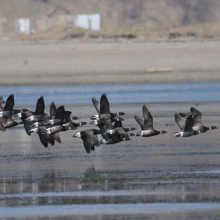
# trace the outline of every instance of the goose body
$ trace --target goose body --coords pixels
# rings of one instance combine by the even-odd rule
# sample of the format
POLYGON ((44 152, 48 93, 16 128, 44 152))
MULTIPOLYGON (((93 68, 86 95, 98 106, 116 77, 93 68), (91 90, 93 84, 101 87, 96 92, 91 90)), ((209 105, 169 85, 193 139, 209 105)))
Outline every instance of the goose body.
POLYGON ((100 101, 100 103, 99 103, 94 96, 92 99, 92 101, 94 106, 96 110, 99 114, 100 115, 95 115, 90 118, 92 120, 107 119, 111 119, 115 117, 122 116, 120 115, 125 115, 125 113, 123 112, 115 113, 111 113, 110 110, 110 105, 108 100, 106 94, 102 94, 100 101))
POLYGON ((186 120, 185 122, 182 118, 181 118, 179 114, 176 113, 175 116, 175 120, 181 131, 179 132, 177 132, 173 135, 176 137, 187 137, 195 135, 200 133, 200 131, 194 131, 193 128, 193 120, 192 115, 189 115, 186 120))
POLYGON ((98 139, 97 135, 100 134, 100 130, 94 129, 88 129, 83 131, 76 133, 78 134, 73 135, 73 137, 77 137, 82 139, 83 140, 83 144, 85 149, 87 153, 91 153, 90 152, 95 150, 95 146, 98 147, 100 145, 98 139))
POLYGON ((134 117, 137 122, 140 126, 142 130, 137 133, 136 136, 148 137, 157 135, 165 133, 167 133, 166 131, 162 130, 163 131, 158 131, 154 129, 153 124, 153 118, 150 112, 146 106, 145 104, 142 109, 142 113, 143 113, 144 120, 138 117, 137 115, 135 116, 134 117))

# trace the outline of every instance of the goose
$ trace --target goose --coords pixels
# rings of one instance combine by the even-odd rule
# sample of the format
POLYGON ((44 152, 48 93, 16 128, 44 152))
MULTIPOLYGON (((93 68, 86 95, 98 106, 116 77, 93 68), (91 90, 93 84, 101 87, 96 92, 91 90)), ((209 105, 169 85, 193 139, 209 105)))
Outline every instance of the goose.
POLYGON ((119 120, 121 119, 99 119, 98 121, 96 120, 91 122, 91 124, 94 124, 98 126, 99 127, 102 138, 106 140, 110 140, 109 134, 105 132, 107 132, 107 131, 112 129, 113 128, 112 123, 112 121, 119 120))
POLYGON ((6 104, 2 96, 0 96, 0 109, 1 107, 2 111, 0 111, 0 117, 8 116, 11 115, 15 117, 20 117, 21 119, 21 113, 28 110, 29 109, 23 108, 25 109, 13 109, 14 103, 14 94, 11 94, 8 98, 6 102, 6 104))
MULTIPOLYGON (((74 120, 80 119, 74 116, 72 117, 70 117, 72 113, 71 111, 64 111, 63 115, 61 116, 63 117, 59 117, 55 116, 52 120, 51 118, 46 124, 47 126, 58 125, 64 124, 74 120)), ((79 124, 82 125, 84 124, 79 124)))
POLYGON ((100 103, 99 103, 94 96, 92 99, 92 101, 94 106, 96 110, 99 114, 100 115, 95 115, 89 118, 92 120, 105 119, 110 119, 118 116, 125 115, 125 113, 123 112, 115 113, 111 113, 110 110, 110 105, 107 98, 106 94, 104 94, 106 93, 102 94, 100 101, 100 103))
POLYGON ((175 116, 175 120, 181 131, 182 132, 177 132, 173 135, 176 137, 187 137, 198 134, 201 132, 199 131, 194 131, 193 128, 193 119, 191 113, 187 118, 185 122, 182 118, 181 118, 179 114, 176 113, 175 116))
POLYGON ((5 118, 0 118, 0 130, 5 131, 7 127, 8 128, 14 127, 18 125, 23 124, 22 120, 21 122, 16 122, 12 119, 12 115, 8 116, 3 117, 5 118))
POLYGON ((137 116, 134 116, 135 119, 140 126, 142 130, 136 134, 136 136, 140 136, 147 137, 162 134, 167 132, 163 130, 162 131, 158 131, 153 128, 153 118, 150 112, 146 106, 147 105, 143 105, 142 111, 143 113, 144 120, 143 120, 136 115, 137 116))
POLYGON ((99 141, 97 135, 98 134, 100 134, 100 130, 94 129, 88 129, 83 131, 76 133, 78 134, 73 135, 73 137, 77 137, 82 139, 83 140, 83 144, 85 149, 87 153, 90 153, 90 151, 95 151, 95 146, 98 147, 99 147, 100 143, 99 145, 99 141))
POLYGON ((185 118, 187 118, 191 113, 193 120, 193 127, 192 127, 194 131, 200 131, 198 132, 203 133, 209 130, 213 130, 218 128, 215 126, 211 126, 207 127, 202 125, 201 119, 202 117, 202 113, 200 111, 193 107, 190 108, 190 113, 179 113, 179 115, 185 118))
POLYGON ((132 133, 128 134, 127 131, 135 130, 135 128, 123 128, 122 126, 122 122, 120 121, 116 121, 112 129, 107 131, 107 132, 105 133, 110 135, 110 139, 106 140, 106 139, 101 140, 100 143, 101 144, 110 144, 119 143, 117 142, 132 140, 128 137, 130 136, 134 136, 134 134, 132 133))
POLYGON ((4 117, 7 116, 12 115, 13 108, 14 104, 14 94, 13 94, 9 95, 9 96, 6 101, 6 102, 5 104, 3 99, 2 97, 1 104, 1 108, 3 108, 1 112, 0 110, 0 117, 4 117))
POLYGON ((78 126, 83 125, 87 124, 86 123, 86 122, 75 123, 71 121, 65 124, 59 125, 55 125, 51 127, 46 128, 42 133, 43 134, 53 134, 63 131, 71 130, 75 130, 78 126))
POLYGON ((61 140, 59 136, 59 133, 51 134, 46 134, 42 133, 48 128, 46 126, 42 126, 40 127, 34 128, 29 131, 30 132, 38 133, 41 143, 47 148, 49 143, 50 144, 51 144, 52 147, 55 143, 55 139, 58 143, 61 143, 61 140))
POLYGON ((45 108, 45 105, 43 96, 41 96, 38 100, 36 105, 36 109, 33 115, 30 116, 25 119, 25 120, 35 122, 43 121, 47 116, 44 112, 45 108))

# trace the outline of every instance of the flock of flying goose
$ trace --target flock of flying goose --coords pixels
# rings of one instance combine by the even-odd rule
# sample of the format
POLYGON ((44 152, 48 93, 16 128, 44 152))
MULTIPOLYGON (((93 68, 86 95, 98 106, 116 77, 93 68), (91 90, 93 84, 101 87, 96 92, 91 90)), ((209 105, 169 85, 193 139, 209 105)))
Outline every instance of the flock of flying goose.
MULTIPOLYGON (((70 130, 74 130, 78 127, 87 124, 86 122, 75 123, 74 120, 79 119, 75 116, 71 117, 72 112, 66 111, 63 105, 62 105, 57 108, 54 102, 51 103, 49 115, 45 113, 45 105, 43 96, 40 97, 37 102, 35 111, 31 111, 27 109, 14 109, 14 94, 11 94, 5 102, 2 96, 0 98, 0 130, 4 131, 9 128, 22 124, 23 124, 26 132, 29 137, 33 133, 37 133, 43 146, 47 148, 50 143, 52 147, 55 143, 55 141, 62 143, 58 132, 70 130), (17 122, 13 120, 13 117, 17 117, 21 119, 21 121, 17 122)), ((77 133, 72 137, 78 137, 82 139, 86 152, 88 153, 95 150, 95 146, 99 146, 101 144, 114 144, 123 141, 132 140, 129 138, 135 134, 127 132, 135 130, 135 128, 124 128, 122 124, 123 118, 119 117, 126 114, 124 112, 114 113, 110 113, 110 106, 106 94, 103 94, 99 103, 94 96, 92 100, 94 106, 98 114, 91 117, 91 124, 97 125, 100 129, 87 129, 77 133), (97 134, 101 134, 103 139, 99 142, 97 134)), ((202 114, 195 108, 191 107, 190 112, 186 113, 175 113, 175 120, 181 131, 174 134, 175 137, 187 137, 205 132, 212 129, 218 129, 214 126, 207 127, 202 125, 201 120, 202 114)), ((136 135, 137 136, 147 137, 167 133, 166 131, 158 131, 153 128, 153 117, 145 104, 142 110, 144 120, 135 115, 134 117, 138 124, 140 125, 141 129, 136 135)))

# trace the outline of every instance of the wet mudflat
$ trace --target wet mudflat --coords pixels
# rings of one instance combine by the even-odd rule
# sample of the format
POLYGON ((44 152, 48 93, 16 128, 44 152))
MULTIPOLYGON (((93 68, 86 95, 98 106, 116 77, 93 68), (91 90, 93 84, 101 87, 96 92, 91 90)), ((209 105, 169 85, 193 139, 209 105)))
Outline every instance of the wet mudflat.
MULTIPOLYGON (((174 133, 179 130, 174 120, 174 112, 188 111, 191 106, 198 108, 203 114, 203 125, 220 127, 219 110, 218 102, 165 102, 163 103, 146 103, 154 118, 154 128, 160 130, 165 130, 169 133, 147 138, 134 137, 132 141, 122 142, 115 145, 102 145, 89 155, 85 151, 81 139, 73 138, 73 134, 92 125, 86 125, 75 131, 68 131, 60 134, 62 143, 51 147, 45 148, 41 145, 37 135, 27 136, 22 127, 12 129, 0 134, 1 141, 0 146, 1 151, 0 158, 0 217, 6 219, 29 219, 34 217, 38 219, 137 219, 177 219, 195 219, 199 218, 208 219, 217 219, 220 214, 220 166, 219 129, 202 134, 187 138, 173 138, 174 133)), ((135 133, 140 130, 133 117, 136 114, 142 117, 141 111, 143 103, 111 103, 112 112, 125 111, 124 127, 137 127, 135 133)), ((89 117, 96 112, 91 104, 76 104, 65 106, 83 121, 90 122, 89 117)))

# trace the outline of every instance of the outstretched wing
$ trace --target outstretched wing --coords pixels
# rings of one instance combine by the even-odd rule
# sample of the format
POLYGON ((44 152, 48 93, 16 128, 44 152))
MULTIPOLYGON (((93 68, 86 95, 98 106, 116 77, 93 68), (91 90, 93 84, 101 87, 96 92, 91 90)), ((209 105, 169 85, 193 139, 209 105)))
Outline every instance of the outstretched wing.
POLYGON ((144 129, 144 120, 140 118, 136 115, 134 117, 137 122, 140 126, 143 131, 144 129))
POLYGON ((145 120, 144 121, 144 130, 153 130, 153 118, 150 112, 147 112, 147 116, 145 120))
POLYGON ((195 127, 195 130, 200 130, 198 129, 202 126, 201 119, 202 115, 201 112, 194 108, 192 106, 191 109, 190 108, 192 115, 193 123, 193 127, 195 127))
POLYGON ((147 119, 148 115, 147 117, 147 114, 149 111, 145 104, 144 103, 142 110, 143 115, 144 119, 147 119))
POLYGON ((37 104, 36 105, 35 115, 44 115, 45 105, 43 96, 41 96, 38 100, 37 104))
POLYGON ((6 103, 4 109, 4 111, 11 111, 12 112, 14 104, 14 94, 12 94, 7 98, 6 103))
POLYGON ((184 131, 185 127, 185 122, 180 116, 178 113, 175 113, 175 120, 181 131, 184 131))
POLYGON ((42 145, 46 148, 48 147, 48 139, 47 135, 43 135, 40 133, 38 133, 40 141, 41 141, 42 145))
POLYGON ((189 131, 190 133, 193 129, 192 130, 193 124, 193 119, 191 114, 187 119, 185 125, 184 131, 189 131))
POLYGON ((51 138, 55 140, 59 143, 61 143, 61 139, 60 138, 59 133, 54 133, 56 134, 51 135, 51 138))
POLYGON ((55 119, 59 119, 63 120, 65 116, 65 110, 63 105, 59 107, 58 108, 56 112, 55 119))
POLYGON ((93 97, 92 100, 94 106, 97 112, 100 113, 100 103, 95 99, 97 98, 93 97))
POLYGON ((106 94, 104 94, 101 96, 100 105, 100 115, 103 114, 109 114, 110 112, 110 107, 106 94))
POLYGON ((56 106, 54 102, 52 102, 50 106, 50 117, 51 119, 55 119, 56 112, 57 110, 56 106))

